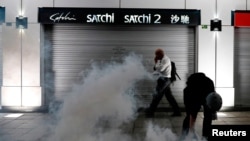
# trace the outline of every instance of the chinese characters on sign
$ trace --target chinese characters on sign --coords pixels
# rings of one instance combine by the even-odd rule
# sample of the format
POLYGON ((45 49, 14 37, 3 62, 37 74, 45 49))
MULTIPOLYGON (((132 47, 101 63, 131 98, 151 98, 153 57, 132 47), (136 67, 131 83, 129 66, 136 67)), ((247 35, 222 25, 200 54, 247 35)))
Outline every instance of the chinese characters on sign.
POLYGON ((179 22, 179 21, 184 24, 189 24, 189 16, 187 15, 180 15, 182 16, 175 15, 171 15, 171 23, 174 24, 179 22))

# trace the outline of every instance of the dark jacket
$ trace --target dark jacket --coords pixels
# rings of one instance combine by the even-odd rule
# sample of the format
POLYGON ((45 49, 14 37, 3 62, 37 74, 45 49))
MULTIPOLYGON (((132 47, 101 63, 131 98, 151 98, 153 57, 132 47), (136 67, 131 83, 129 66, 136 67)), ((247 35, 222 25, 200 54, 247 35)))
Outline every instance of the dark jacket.
POLYGON ((195 112, 199 111, 200 107, 205 104, 205 99, 209 93, 214 92, 215 90, 214 84, 212 80, 209 78, 203 73, 195 73, 191 75, 190 75, 186 83, 187 86, 186 87, 184 90, 184 102, 186 109, 186 110, 195 112))

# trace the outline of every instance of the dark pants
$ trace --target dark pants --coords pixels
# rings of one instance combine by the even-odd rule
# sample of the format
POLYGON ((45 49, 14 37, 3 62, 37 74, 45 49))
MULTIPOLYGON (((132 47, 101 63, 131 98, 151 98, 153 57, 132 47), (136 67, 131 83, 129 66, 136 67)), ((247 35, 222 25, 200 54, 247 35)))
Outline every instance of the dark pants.
MULTIPOLYGON (((209 136, 211 128, 212 122, 213 112, 204 104, 202 104, 204 112, 203 111, 204 117, 203 121, 202 136, 207 137, 209 136)), ((196 119, 198 113, 200 109, 201 108, 196 108, 198 109, 186 109, 186 116, 183 122, 183 128, 182 133, 185 137, 188 134, 189 130, 190 115, 191 115, 196 119)))
POLYGON ((172 106, 174 113, 179 113, 180 111, 179 107, 173 95, 172 96, 172 92, 170 86, 171 82, 169 78, 163 77, 161 77, 157 80, 156 93, 153 97, 153 99, 151 103, 149 108, 152 113, 156 110, 164 94, 165 94, 166 98, 171 106, 172 106))
POLYGON ((192 115, 193 118, 196 119, 197 115, 200 110, 201 107, 203 107, 203 112, 204 116, 203 120, 202 135, 203 137, 208 138, 210 133, 212 122, 212 121, 216 116, 216 111, 212 111, 207 105, 206 102, 206 98, 208 94, 215 91, 215 89, 213 81, 209 78, 204 75, 206 74, 200 73, 194 73, 188 77, 188 81, 186 83, 187 85, 184 90, 184 96, 183 94, 184 103, 186 111, 186 116, 183 122, 183 128, 182 132, 184 137, 189 133, 190 127, 190 116, 192 115))

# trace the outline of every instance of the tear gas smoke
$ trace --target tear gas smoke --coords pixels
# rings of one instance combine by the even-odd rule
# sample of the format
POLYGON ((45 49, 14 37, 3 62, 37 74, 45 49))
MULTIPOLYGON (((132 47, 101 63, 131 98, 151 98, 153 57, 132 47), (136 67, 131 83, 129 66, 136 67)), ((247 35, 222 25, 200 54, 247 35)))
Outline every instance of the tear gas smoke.
MULTIPOLYGON (((50 141, 118 141, 130 141, 141 140, 143 139, 133 137, 122 130, 122 125, 127 123, 136 118, 137 102, 134 98, 135 91, 132 90, 137 82, 144 79, 152 79, 151 73, 147 72, 142 63, 142 58, 133 54, 124 58, 122 63, 115 62, 102 66, 94 65, 87 75, 83 77, 83 83, 74 85, 72 91, 65 97, 61 108, 57 113, 56 119, 57 123, 51 129, 51 134, 47 140, 50 141)), ((162 129, 149 123, 146 133, 145 141, 176 141, 177 139, 176 135, 169 129, 162 129)))
POLYGON ((146 134, 146 141, 156 141, 154 140, 161 141, 177 141, 177 137, 170 129, 166 128, 161 128, 157 126, 154 126, 151 121, 149 124, 148 122, 148 126, 146 134))

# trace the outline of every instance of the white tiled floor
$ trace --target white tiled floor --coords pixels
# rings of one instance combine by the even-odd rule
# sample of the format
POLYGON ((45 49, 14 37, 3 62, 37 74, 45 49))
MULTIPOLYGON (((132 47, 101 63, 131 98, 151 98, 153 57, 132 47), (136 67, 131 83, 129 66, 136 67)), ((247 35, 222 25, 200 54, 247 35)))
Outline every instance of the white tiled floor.
MULTIPOLYGON (((43 125, 50 119, 50 115, 46 113, 20 113, 23 114, 19 117, 5 117, 13 113, 0 113, 0 141, 46 141, 47 131, 43 125)), ((162 128, 168 128, 172 130, 176 135, 180 135, 182 126, 182 123, 184 118, 184 114, 180 117, 172 117, 167 114, 168 113, 160 112, 155 114, 155 118, 145 118, 144 113, 139 113, 138 117, 130 123, 128 123, 121 128, 128 134, 130 134, 135 137, 138 136, 145 136, 145 129, 147 125, 146 123, 152 122, 155 125, 157 125, 162 128)), ((225 125, 223 124, 232 125, 250 125, 250 111, 239 112, 218 112, 218 120, 213 121, 213 124, 218 124, 225 125)), ((198 118, 196 124, 196 129, 197 133, 201 135, 203 117, 202 113, 199 113, 198 118)))

